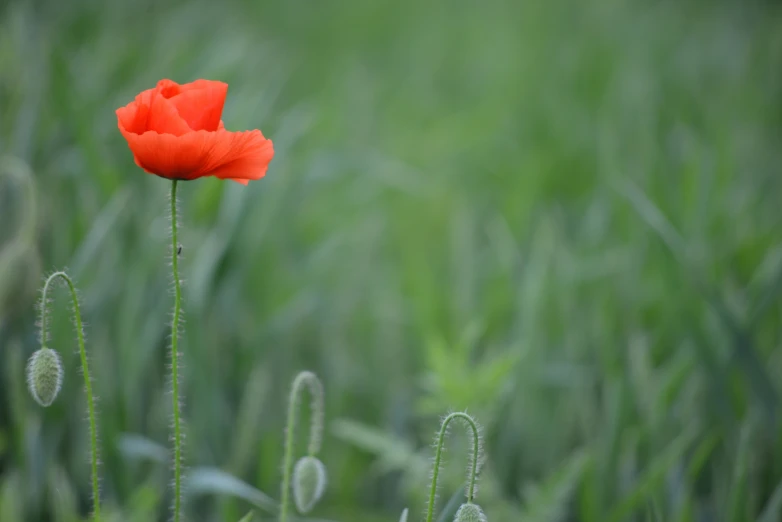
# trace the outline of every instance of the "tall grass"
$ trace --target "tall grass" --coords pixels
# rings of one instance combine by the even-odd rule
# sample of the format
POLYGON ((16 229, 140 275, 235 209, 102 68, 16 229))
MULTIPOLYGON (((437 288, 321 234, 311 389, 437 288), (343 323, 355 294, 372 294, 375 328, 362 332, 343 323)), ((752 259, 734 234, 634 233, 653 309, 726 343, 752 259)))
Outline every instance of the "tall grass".
MULTIPOLYGON (((182 344, 189 481, 184 504, 190 520, 236 520, 278 490, 287 383, 303 367, 317 371, 328 389, 326 438, 321 456, 330 473, 330 489, 318 516, 341 521, 395 521, 406 505, 414 522, 424 510, 432 435, 443 411, 465 409, 483 420, 487 451, 480 502, 491 521, 780 521, 782 498, 782 455, 778 374, 782 371, 782 171, 782 13, 777 2, 508 1, 189 1, 10 0, 0 4, 0 153, 5 156, 0 201, 0 521, 82 520, 90 501, 87 427, 76 356, 62 352, 67 376, 60 399, 43 412, 25 395, 24 362, 36 347, 34 305, 43 272, 66 265, 81 289, 100 411, 103 511, 114 520, 162 520, 169 504, 167 353, 169 313, 167 189, 136 167, 117 129, 113 110, 159 79, 220 78, 231 86, 224 117, 227 128, 260 128, 275 141, 276 156, 266 179, 246 187, 209 180, 182 184, 182 272, 186 327, 182 344), (222 489, 245 499, 211 494, 222 489)), ((439 514, 458 508, 464 463, 453 457, 441 470, 439 514)), ((66 309, 51 316, 51 339, 71 339, 66 309)))

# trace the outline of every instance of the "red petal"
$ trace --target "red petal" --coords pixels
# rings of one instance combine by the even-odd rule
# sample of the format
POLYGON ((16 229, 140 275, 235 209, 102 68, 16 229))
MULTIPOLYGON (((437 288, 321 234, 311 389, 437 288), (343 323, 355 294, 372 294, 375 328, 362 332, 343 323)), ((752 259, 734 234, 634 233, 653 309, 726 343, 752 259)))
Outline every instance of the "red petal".
POLYGON ((223 85, 228 86, 223 82, 211 80, 199 79, 189 83, 183 84, 179 86, 180 92, 186 92, 192 90, 208 89, 217 85, 223 85))
POLYGON ((169 100, 175 107, 179 115, 188 125, 193 130, 202 130, 213 131, 218 129, 225 100, 227 93, 228 85, 222 82, 200 80, 181 87, 180 93, 169 100))
POLYGON ((169 134, 162 134, 152 131, 141 134, 129 133, 120 129, 125 137, 138 165, 148 172, 172 179, 189 179, 198 173, 208 155, 209 149, 206 132, 193 132, 180 136, 169 134))
POLYGON ((219 136, 212 153, 210 163, 206 168, 206 173, 222 179, 245 180, 256 180, 262 178, 266 173, 268 166, 274 155, 273 142, 265 138, 259 130, 241 132, 218 131, 214 133, 219 136))
POLYGON ((180 136, 193 131, 185 120, 181 117, 172 101, 165 98, 161 95, 157 93, 153 93, 146 127, 146 131, 155 131, 161 134, 172 134, 176 136, 180 136))
POLYGON ((177 83, 171 80, 167 79, 161 79, 157 84, 155 90, 160 93, 163 97, 167 99, 175 96, 179 94, 182 90, 183 86, 181 86, 177 83))
POLYGON ((119 127, 133 153, 136 163, 148 172, 170 179, 194 179, 200 177, 213 175, 223 179, 233 179, 239 182, 263 178, 273 155, 273 146, 271 141, 264 138, 259 130, 232 133, 224 130, 212 132, 197 131, 178 136, 171 134, 161 134, 152 131, 141 134, 129 133, 120 123, 119 127))
POLYGON ((136 134, 142 134, 147 131, 153 130, 162 133, 181 135, 192 131, 186 121, 180 117, 175 106, 159 93, 159 88, 144 91, 135 97, 134 101, 116 111, 119 123, 125 131, 136 134))
POLYGON ((154 89, 149 89, 137 95, 134 101, 123 107, 119 108, 116 112, 119 122, 128 132, 139 133, 145 132, 148 117, 150 100, 154 89))

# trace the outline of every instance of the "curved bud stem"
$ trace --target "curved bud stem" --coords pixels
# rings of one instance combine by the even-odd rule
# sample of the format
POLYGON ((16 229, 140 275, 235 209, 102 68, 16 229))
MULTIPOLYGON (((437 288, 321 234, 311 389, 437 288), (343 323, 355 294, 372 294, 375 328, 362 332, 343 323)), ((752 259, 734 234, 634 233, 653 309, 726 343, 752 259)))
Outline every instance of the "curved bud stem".
POLYGON ((172 324, 171 345, 172 391, 172 399, 174 426, 174 522, 179 522, 181 506, 181 437, 178 362, 178 338, 181 309, 181 288, 178 270, 177 214, 176 192, 177 188, 177 180, 173 179, 171 187, 171 194, 170 198, 171 210, 172 246, 172 269, 175 293, 175 300, 172 324))
POLYGON ((463 412, 455 412, 447 416, 442 422, 440 431, 438 435, 429 501, 426 522, 432 522, 437 488, 437 484, 445 438, 449 424, 455 419, 462 420, 470 430, 473 445, 473 449, 469 463, 467 481, 468 486, 466 491, 467 503, 472 503, 474 499, 481 447, 481 443, 480 430, 475 420, 469 415, 463 412))
POLYGON ((308 455, 312 457, 316 456, 321 446, 324 418, 324 393, 322 383, 314 373, 307 371, 303 371, 297 375, 293 382, 289 398, 284 455, 282 492, 281 493, 280 522, 286 522, 288 514, 289 501, 291 486, 291 479, 293 467, 293 451, 297 409, 302 388, 308 387, 311 395, 311 406, 310 429, 308 448, 308 455))
POLYGON ((94 520, 98 522, 100 518, 97 435, 95 408, 84 338, 83 325, 76 288, 68 275, 62 271, 58 271, 49 276, 45 283, 42 294, 41 309, 41 341, 42 347, 46 348, 47 332, 48 292, 51 284, 54 280, 59 278, 65 281, 71 293, 74 315, 74 321, 76 329, 88 408, 88 412, 90 428, 91 468, 94 509, 94 520))

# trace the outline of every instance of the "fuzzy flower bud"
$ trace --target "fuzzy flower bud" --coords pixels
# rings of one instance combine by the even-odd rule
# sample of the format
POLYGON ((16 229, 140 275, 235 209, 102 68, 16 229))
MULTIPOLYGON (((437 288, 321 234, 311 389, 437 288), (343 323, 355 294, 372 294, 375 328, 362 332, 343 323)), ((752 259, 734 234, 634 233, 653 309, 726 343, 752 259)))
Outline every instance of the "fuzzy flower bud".
POLYGON ((476 504, 470 503, 466 503, 461 505, 455 516, 454 522, 487 522, 487 519, 481 508, 476 504))
POLYGON ((305 514, 312 510, 315 505, 321 498, 325 490, 327 482, 326 468, 320 460, 315 457, 308 456, 299 460, 295 465, 293 477, 293 494, 295 503, 298 510, 301 514, 305 514))
POLYGON ((56 351, 46 348, 41 348, 32 355, 29 361, 27 370, 29 390, 34 399, 43 407, 50 406, 57 396, 61 388, 63 377, 62 365, 59 356, 56 351))

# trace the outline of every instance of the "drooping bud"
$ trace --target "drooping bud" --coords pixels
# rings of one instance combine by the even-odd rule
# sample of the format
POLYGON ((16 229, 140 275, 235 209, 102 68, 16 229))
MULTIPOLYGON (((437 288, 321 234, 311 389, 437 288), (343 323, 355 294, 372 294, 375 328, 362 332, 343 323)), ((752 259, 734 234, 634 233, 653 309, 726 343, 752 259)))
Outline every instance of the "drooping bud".
POLYGON ((42 406, 46 407, 52 404, 59 392, 62 384, 63 374, 62 365, 59 356, 56 351, 46 348, 41 348, 32 355, 29 361, 27 371, 29 390, 34 399, 42 406))
POLYGON ((293 493, 294 499, 297 509, 301 514, 305 514, 312 510, 312 509, 321 498, 325 490, 327 482, 326 468, 320 460, 315 457, 308 456, 299 460, 295 465, 293 477, 293 493))
POLYGON ((454 522, 487 522, 487 519, 481 508, 476 504, 470 503, 466 503, 461 505, 455 516, 454 522))

